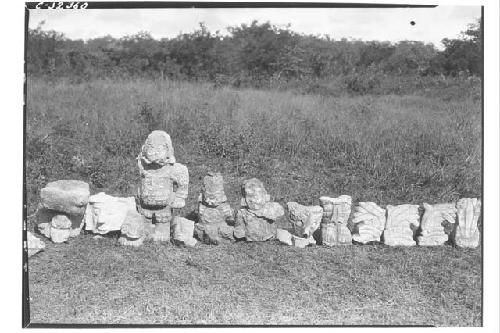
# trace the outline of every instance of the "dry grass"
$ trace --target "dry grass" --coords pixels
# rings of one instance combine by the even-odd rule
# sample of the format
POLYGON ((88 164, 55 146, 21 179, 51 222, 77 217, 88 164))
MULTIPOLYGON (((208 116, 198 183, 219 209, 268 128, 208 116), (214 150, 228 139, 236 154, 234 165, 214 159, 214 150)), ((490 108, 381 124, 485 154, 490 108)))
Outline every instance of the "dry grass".
MULTIPOLYGON (((259 177, 275 199, 284 205, 288 200, 315 205, 320 195, 350 194, 354 201, 367 200, 382 204, 447 202, 462 197, 481 197, 481 110, 479 102, 466 96, 459 100, 404 96, 323 97, 271 91, 216 89, 208 85, 168 82, 163 85, 148 81, 122 82, 100 81, 82 84, 50 83, 29 80, 28 85, 27 132, 27 182, 29 215, 38 203, 39 189, 49 181, 67 178, 81 179, 90 183, 93 192, 102 191, 119 196, 132 195, 138 180, 135 158, 150 129, 163 129, 171 134, 178 161, 188 166, 191 182, 187 206, 178 213, 185 216, 194 212, 201 178, 210 169, 221 171, 225 178, 227 195, 234 208, 239 205, 239 186, 244 178, 259 177)), ((170 245, 147 244, 139 249, 119 247, 113 239, 96 241, 85 235, 67 245, 50 245, 44 253, 30 259, 30 286, 32 322, 72 323, 253 324, 397 324, 477 326, 481 324, 481 250, 462 250, 447 246, 435 248, 389 248, 382 246, 295 249, 272 243, 212 247, 201 245, 194 249, 176 248, 170 245)))

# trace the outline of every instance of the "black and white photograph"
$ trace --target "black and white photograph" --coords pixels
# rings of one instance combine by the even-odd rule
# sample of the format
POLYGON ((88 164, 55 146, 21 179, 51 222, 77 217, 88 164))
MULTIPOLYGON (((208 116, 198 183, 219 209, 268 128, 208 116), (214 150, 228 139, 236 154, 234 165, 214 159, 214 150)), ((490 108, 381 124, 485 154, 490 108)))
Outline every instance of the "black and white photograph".
POLYGON ((487 187, 497 178, 485 177, 485 164, 498 162, 485 146, 491 145, 488 113, 496 112, 485 105, 485 96, 499 95, 485 87, 486 53, 485 22, 499 19, 488 14, 488 1, 442 4, 422 1, 357 3, 323 2, 87 2, 26 2, 24 8, 23 219, 14 223, 17 249, 23 234, 22 327, 42 328, 155 327, 463 327, 484 328, 492 294, 485 284, 486 269, 498 269, 491 257, 498 249, 498 219, 485 211, 499 210, 487 187))

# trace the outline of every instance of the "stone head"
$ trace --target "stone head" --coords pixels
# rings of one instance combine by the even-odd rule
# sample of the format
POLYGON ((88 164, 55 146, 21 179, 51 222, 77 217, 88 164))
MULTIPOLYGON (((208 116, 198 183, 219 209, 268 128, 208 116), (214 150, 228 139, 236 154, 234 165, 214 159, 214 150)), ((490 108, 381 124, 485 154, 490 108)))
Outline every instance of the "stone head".
POLYGON ((258 210, 264 207, 265 204, 270 201, 270 196, 267 192, 262 182, 255 178, 244 181, 242 188, 242 195, 243 197, 241 203, 242 206, 245 206, 252 210, 258 210))
POLYGON ((173 148, 170 136, 166 132, 158 130, 156 130, 150 133, 142 147, 141 156, 142 161, 146 164, 157 164, 162 166, 167 164, 171 164, 175 163, 174 149, 173 148))

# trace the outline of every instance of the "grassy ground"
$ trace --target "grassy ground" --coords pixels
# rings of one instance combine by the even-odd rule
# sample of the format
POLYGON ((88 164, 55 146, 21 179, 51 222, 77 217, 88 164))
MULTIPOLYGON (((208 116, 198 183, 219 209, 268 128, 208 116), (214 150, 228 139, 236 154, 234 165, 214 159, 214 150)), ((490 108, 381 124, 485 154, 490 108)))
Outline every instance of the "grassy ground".
MULTIPOLYGON (((272 197, 284 205, 288 201, 317 205, 319 196, 349 194, 356 201, 374 201, 381 205, 405 203, 437 203, 481 195, 481 104, 464 91, 461 98, 446 99, 417 96, 393 96, 329 97, 270 91, 215 89, 209 85, 168 82, 161 84, 147 81, 121 82, 100 81, 81 84, 56 83, 28 80, 28 93, 26 149, 28 215, 34 212, 39 199, 39 189, 52 180, 73 178, 90 182, 93 194, 100 191, 119 196, 133 195, 138 179, 135 159, 146 136, 153 129, 164 129, 172 135, 177 161, 188 165, 191 184, 186 206, 178 214, 192 217, 202 178, 209 169, 223 172, 227 195, 233 208, 239 205, 239 186, 245 178, 257 177, 263 181, 272 197)), ((148 244, 139 249, 119 248, 113 239, 95 241, 89 236, 83 236, 67 245, 50 245, 44 253, 29 260, 32 322, 124 323, 345 324, 481 325, 480 250, 462 250, 451 247, 401 249, 378 246, 296 249, 272 243, 212 247, 199 245, 195 250, 148 244)))

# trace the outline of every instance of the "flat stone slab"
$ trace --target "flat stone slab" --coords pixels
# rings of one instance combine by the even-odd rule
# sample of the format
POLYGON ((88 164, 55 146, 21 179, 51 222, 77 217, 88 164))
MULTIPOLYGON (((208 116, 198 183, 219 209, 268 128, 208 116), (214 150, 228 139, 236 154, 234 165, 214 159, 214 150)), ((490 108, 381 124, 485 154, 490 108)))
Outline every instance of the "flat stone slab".
POLYGON ((89 184, 78 180, 58 180, 47 184, 40 192, 41 202, 42 207, 64 213, 76 215, 82 215, 85 211, 85 207, 88 202, 90 191, 89 184))

